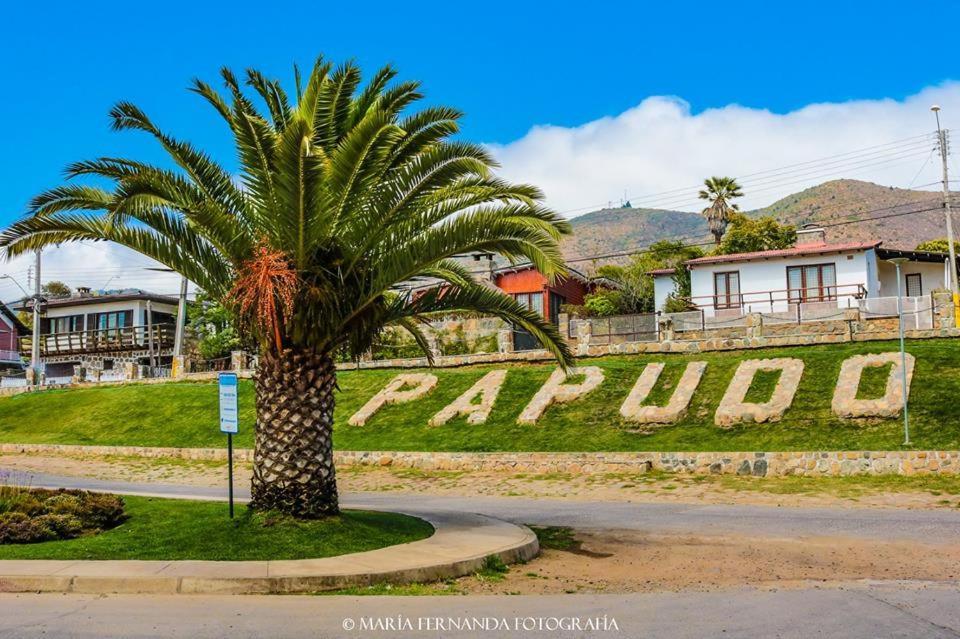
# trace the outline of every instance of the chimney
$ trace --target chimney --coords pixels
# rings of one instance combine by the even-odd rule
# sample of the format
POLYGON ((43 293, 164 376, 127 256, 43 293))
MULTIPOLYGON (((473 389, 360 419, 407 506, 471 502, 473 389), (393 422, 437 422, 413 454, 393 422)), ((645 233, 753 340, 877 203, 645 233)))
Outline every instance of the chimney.
POLYGON ((806 247, 824 245, 826 241, 825 229, 815 224, 807 224, 797 230, 795 247, 806 247))
POLYGON ((89 296, 91 292, 90 287, 82 286, 84 287, 77 287, 76 291, 77 291, 78 296, 83 297, 89 296))

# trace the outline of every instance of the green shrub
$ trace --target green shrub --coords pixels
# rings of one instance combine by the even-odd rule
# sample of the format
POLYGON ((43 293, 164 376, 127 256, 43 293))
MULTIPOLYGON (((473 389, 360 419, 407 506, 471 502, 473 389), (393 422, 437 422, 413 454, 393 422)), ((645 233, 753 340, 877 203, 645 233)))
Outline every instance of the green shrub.
POLYGON ((41 517, 32 517, 24 513, 12 511, 0 515, 0 544, 32 543, 51 540, 57 538, 56 534, 41 517))
POLYGON ((84 523, 102 530, 108 529, 117 526, 125 520, 124 508, 124 502, 122 498, 116 495, 109 494, 83 493, 86 502, 84 510, 81 514, 84 523))
POLYGON ((55 534, 53 538, 62 539, 70 539, 78 537, 83 531, 84 526, 80 519, 75 516, 67 514, 55 514, 51 513, 37 517, 33 520, 38 526, 42 526, 55 534))
POLYGON ((0 544, 32 543, 57 539, 71 539, 86 533, 96 533, 119 525, 125 519, 123 498, 115 495, 91 493, 87 491, 34 489, 0 495, 0 544))
POLYGON ((622 300, 619 291, 602 290, 585 296, 584 303, 585 308, 591 316, 602 317, 616 315, 622 312, 621 304, 622 300))

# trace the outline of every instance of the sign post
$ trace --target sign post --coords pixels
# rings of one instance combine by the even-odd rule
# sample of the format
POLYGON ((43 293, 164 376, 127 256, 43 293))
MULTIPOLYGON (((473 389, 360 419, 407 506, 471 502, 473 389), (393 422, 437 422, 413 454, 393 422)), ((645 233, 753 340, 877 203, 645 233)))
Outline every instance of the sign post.
POLYGON ((233 452, 232 435, 238 432, 238 378, 236 373, 230 372, 222 372, 218 374, 219 390, 219 404, 220 430, 227 434, 228 456, 229 512, 230 519, 234 518, 233 473, 233 452))

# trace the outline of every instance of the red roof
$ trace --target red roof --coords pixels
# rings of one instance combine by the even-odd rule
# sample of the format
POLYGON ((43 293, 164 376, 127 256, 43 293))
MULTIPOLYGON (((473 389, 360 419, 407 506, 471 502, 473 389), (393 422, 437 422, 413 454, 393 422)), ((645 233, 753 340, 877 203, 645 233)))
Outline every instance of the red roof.
POLYGON ((673 268, 662 268, 660 269, 656 269, 648 271, 647 270, 647 274, 652 276, 667 275, 673 275, 677 269, 673 268))
POLYGON ((874 241, 870 242, 860 242, 837 244, 819 244, 807 245, 785 249, 751 252, 725 255, 707 256, 686 261, 685 264, 689 267, 710 264, 772 259, 797 256, 869 250, 879 246, 882 241, 874 241))

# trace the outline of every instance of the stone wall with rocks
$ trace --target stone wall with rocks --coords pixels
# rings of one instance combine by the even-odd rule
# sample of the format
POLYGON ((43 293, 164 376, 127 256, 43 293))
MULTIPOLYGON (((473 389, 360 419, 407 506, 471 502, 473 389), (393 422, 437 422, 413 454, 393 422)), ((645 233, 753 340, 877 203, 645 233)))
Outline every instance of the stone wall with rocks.
MULTIPOLYGON (((640 473, 653 470, 673 473, 747 475, 760 477, 799 476, 820 477, 869 475, 960 475, 960 450, 944 451, 716 452, 677 452, 545 453, 529 452, 507 453, 353 451, 334 451, 337 466, 347 467, 352 465, 468 472, 550 473, 588 474, 593 473, 640 473)), ((0 454, 50 454, 67 456, 112 455, 198 460, 226 461, 226 448, 185 448, 86 446, 0 443, 0 454)), ((244 463, 253 462, 253 451, 249 449, 234 449, 235 460, 244 463)))

